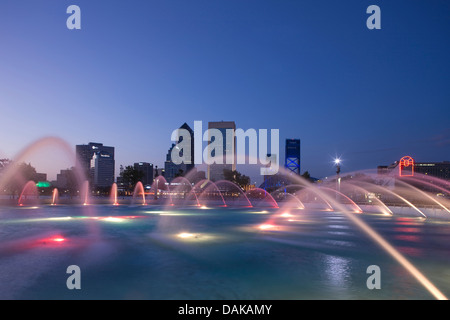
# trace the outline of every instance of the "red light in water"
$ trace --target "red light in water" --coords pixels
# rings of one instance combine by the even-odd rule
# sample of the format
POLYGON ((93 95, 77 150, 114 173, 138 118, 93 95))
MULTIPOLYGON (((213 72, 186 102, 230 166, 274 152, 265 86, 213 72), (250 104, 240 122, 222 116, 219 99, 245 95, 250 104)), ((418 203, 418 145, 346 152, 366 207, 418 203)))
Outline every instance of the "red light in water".
POLYGON ((55 236, 48 238, 40 240, 39 242, 43 244, 57 243, 61 243, 67 240, 61 236, 57 235, 59 236, 55 236))

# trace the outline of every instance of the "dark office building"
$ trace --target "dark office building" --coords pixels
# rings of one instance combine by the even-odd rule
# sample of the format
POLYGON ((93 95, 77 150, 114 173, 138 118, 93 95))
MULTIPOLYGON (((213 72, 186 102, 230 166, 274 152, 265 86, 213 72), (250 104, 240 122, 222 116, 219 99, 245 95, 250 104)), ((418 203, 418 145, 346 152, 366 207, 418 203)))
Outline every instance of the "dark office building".
MULTIPOLYGON (((420 175, 421 174, 446 180, 450 180, 450 161, 436 162, 416 162, 412 161, 414 169, 409 171, 410 176, 420 175)), ((388 166, 378 166, 377 171, 379 175, 385 175, 390 174, 399 175, 399 166, 402 161, 395 161, 394 163, 388 166)))
POLYGON ((138 163, 134 163, 134 169, 143 173, 142 179, 141 181, 144 186, 152 185, 153 181, 154 171, 153 164, 148 163, 144 162, 140 162, 138 163))
POLYGON ((81 169, 85 174, 91 185, 95 187, 101 186, 104 187, 111 186, 114 181, 115 159, 114 161, 115 151, 114 147, 106 146, 100 143, 92 143, 92 142, 86 145, 76 145, 76 153, 81 169), (93 155, 97 155, 95 160, 93 155))
POLYGON ((105 151, 97 151, 93 156, 91 163, 91 174, 93 187, 98 188, 107 188, 111 187, 114 182, 114 175, 115 163, 113 155, 112 155, 105 151))
POLYGON ((414 166, 414 172, 417 173, 435 177, 446 180, 450 180, 450 161, 445 161, 441 162, 427 162, 415 163, 414 166))
POLYGON ((299 175, 300 175, 300 140, 298 139, 286 139, 285 160, 285 167, 289 173, 293 173, 299 175))
MULTIPOLYGON (((228 170, 235 171, 236 169, 237 156, 236 153, 236 137, 235 133, 236 129, 236 125, 234 121, 222 121, 218 122, 208 122, 208 129, 216 129, 220 131, 222 135, 223 141, 223 157, 222 164, 218 163, 214 163, 207 166, 207 178, 213 181, 224 180, 224 170, 228 170), (227 163, 227 155, 232 155, 233 163, 231 164, 227 163), (230 130, 232 133, 231 137, 227 137, 227 130, 230 130)), ((214 151, 213 151, 211 156, 215 156, 214 151)), ((210 140, 213 137, 209 137, 210 140)))
MULTIPOLYGON (((190 152, 191 154, 189 159, 185 159, 185 162, 179 164, 175 164, 172 160, 172 151, 176 146, 175 142, 168 151, 166 156, 166 160, 164 166, 164 176, 167 182, 171 182, 175 178, 180 175, 184 175, 190 171, 195 167, 194 158, 194 133, 192 129, 185 123, 178 129, 183 129, 187 130, 190 134, 191 138, 189 142, 190 148, 190 152)), ((181 143, 183 138, 181 135, 176 143, 181 143)), ((184 157, 182 149, 180 152, 180 157, 184 157)))

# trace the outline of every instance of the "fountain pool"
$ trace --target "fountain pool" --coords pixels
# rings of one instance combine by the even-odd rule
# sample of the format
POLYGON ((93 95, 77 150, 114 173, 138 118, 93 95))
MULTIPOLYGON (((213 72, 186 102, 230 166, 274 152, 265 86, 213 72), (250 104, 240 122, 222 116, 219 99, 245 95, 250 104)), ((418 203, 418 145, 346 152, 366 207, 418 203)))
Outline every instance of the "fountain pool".
MULTIPOLYGON (((0 299, 433 299, 432 295, 396 261, 339 211, 259 208, 181 207, 129 205, 52 206, 41 205, 34 207, 28 206, 0 207, 0 299), (70 290, 66 287, 67 269, 72 264, 81 268, 81 290, 70 290), (369 290, 365 284, 369 276, 366 272, 369 265, 378 265, 381 270, 381 290, 369 290)), ((377 214, 363 214, 358 217, 375 230, 413 264, 446 296, 450 296, 450 222, 426 220, 419 217, 405 217, 377 214)))

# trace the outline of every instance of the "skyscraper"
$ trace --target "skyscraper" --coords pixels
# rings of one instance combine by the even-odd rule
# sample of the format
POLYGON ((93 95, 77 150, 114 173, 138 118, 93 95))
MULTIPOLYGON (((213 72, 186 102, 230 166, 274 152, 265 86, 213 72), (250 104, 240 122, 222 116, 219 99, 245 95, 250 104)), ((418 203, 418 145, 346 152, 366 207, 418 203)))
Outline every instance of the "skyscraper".
POLYGON ((91 162, 91 171, 92 183, 95 188, 104 188, 111 187, 114 182, 114 173, 115 163, 113 155, 112 155, 105 151, 97 151, 93 156, 91 162))
POLYGON ((286 139, 285 154, 285 167, 289 173, 293 173, 299 175, 300 175, 300 140, 298 139, 286 139))
POLYGON ((144 186, 152 185, 154 174, 153 170, 154 172, 153 164, 148 163, 144 162, 140 162, 138 163, 134 163, 134 169, 141 172, 143 174, 141 182, 142 182, 144 186))
MULTIPOLYGON (((236 126, 234 121, 222 121, 218 122, 208 122, 208 129, 216 129, 220 131, 222 135, 223 139, 223 158, 222 164, 218 163, 215 163, 208 165, 207 178, 213 181, 216 181, 224 179, 224 175, 223 172, 225 169, 235 171, 236 169, 236 136, 235 134, 236 126), (232 163, 227 163, 227 155, 231 156, 232 163), (227 129, 230 134, 227 134, 227 129)), ((212 151, 212 157, 216 156, 212 151)), ((214 140, 209 142, 210 145, 214 140)), ((211 135, 209 138, 211 141, 211 135)))
POLYGON ((86 145, 76 145, 76 154, 82 171, 85 173, 86 177, 92 185, 96 186, 95 179, 95 170, 97 170, 97 181, 102 185, 111 182, 109 185, 110 187, 114 181, 114 175, 115 159, 114 161, 115 151, 114 147, 106 146, 100 143, 90 143, 86 145), (92 162, 94 155, 100 153, 96 158, 97 162, 92 162), (104 169, 103 166, 109 167, 104 169))
POLYGON ((183 129, 188 131, 190 135, 190 139, 187 143, 190 147, 190 156, 183 154, 183 150, 179 150, 179 156, 183 157, 184 161, 178 165, 172 161, 172 151, 177 148, 177 144, 183 141, 183 137, 181 134, 175 144, 175 142, 168 151, 166 156, 166 160, 164 166, 165 175, 164 176, 167 182, 171 182, 174 178, 180 175, 184 175, 195 167, 194 158, 194 133, 192 129, 185 123, 178 129, 183 129))

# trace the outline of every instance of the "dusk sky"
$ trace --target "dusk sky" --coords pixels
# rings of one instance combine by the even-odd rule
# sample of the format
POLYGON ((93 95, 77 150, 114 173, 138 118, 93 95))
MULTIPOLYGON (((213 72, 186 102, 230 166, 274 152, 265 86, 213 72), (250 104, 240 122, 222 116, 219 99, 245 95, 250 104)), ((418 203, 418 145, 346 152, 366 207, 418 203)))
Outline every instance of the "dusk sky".
MULTIPOLYGON (((167 0, 161 1, 1 0, 0 5, 0 158, 11 158, 33 141, 46 136, 58 136, 72 145, 99 142, 116 147, 116 167, 144 161, 163 167, 172 131, 186 122, 192 127, 195 120, 201 120, 206 129, 208 121, 235 121, 238 129, 280 129, 280 160, 284 162, 284 139, 289 138, 301 139, 301 172, 309 171, 314 178, 334 174, 333 158, 339 155, 343 159, 342 172, 372 168, 389 164, 408 154, 418 161, 450 161, 450 0, 410 1, 353 0, 349 1, 226 0, 167 0), (66 28, 67 6, 75 4, 81 8, 81 30, 70 30, 66 28), (366 8, 373 3, 381 8, 381 30, 368 30, 366 8)), ((39 171, 48 173, 53 180, 57 172, 74 164, 56 150, 50 149, 30 160, 39 171)))

